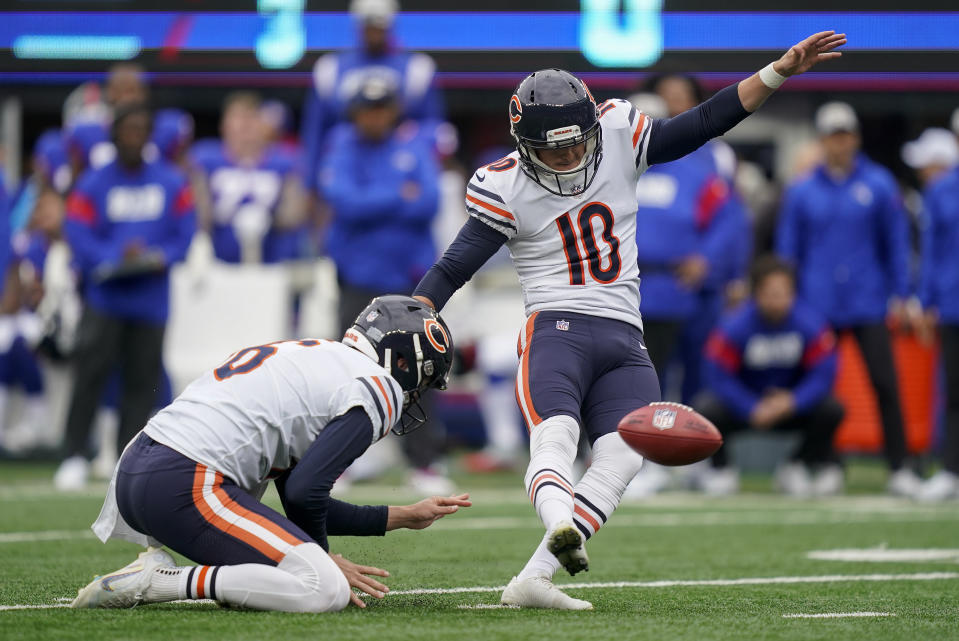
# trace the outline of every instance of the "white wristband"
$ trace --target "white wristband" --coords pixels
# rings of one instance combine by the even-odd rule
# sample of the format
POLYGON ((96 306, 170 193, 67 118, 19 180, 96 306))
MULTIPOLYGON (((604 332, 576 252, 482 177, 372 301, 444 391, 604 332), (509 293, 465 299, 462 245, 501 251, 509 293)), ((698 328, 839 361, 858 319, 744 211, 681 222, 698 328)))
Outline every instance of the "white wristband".
POLYGON ((772 62, 759 71, 760 80, 768 87, 772 89, 777 89, 787 80, 787 76, 784 76, 775 71, 773 64, 772 62))

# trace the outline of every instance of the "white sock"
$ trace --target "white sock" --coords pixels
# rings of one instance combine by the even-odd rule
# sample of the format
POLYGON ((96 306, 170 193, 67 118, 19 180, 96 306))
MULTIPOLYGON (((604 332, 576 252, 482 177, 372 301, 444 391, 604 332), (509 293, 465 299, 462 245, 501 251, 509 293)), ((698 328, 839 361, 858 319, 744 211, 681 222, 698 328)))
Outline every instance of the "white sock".
POLYGON ((548 531, 553 530, 559 522, 572 520, 573 508, 572 465, 576 455, 579 435, 579 425, 575 419, 569 416, 562 415, 548 418, 533 428, 530 444, 531 457, 525 478, 526 489, 541 520, 548 531))
POLYGON ((294 547, 276 566, 253 563, 217 566, 192 566, 156 569, 144 597, 146 603, 165 602, 182 599, 212 599, 235 606, 261 610, 296 612, 324 612, 342 610, 349 602, 350 589, 347 579, 323 549, 315 543, 304 543, 294 547))
POLYGON ((613 432, 602 436, 594 442, 592 450, 592 464, 575 487, 574 523, 587 539, 602 527, 619 504, 626 487, 642 467, 643 458, 628 446, 617 433, 613 432))
POLYGON ((167 602, 186 598, 186 580, 190 570, 195 569, 194 567, 164 567, 155 569, 149 586, 144 594, 144 602, 149 603, 167 602))
POLYGON ((560 564, 557 558, 547 549, 548 532, 543 538, 536 550, 523 569, 516 577, 520 580, 524 580, 531 577, 538 576, 545 577, 551 579, 559 568, 560 564))

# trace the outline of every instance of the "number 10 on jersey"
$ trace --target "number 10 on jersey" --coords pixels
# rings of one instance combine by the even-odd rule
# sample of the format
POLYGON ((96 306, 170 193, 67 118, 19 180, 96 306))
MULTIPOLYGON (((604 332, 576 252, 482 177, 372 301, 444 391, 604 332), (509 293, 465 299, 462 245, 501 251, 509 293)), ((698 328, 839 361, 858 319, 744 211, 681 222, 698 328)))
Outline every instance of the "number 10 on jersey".
POLYGON ((617 279, 621 270, 622 263, 619 251, 620 240, 613 234, 614 217, 608 206, 599 202, 592 202, 583 206, 579 211, 574 223, 572 212, 568 212, 559 217, 556 222, 563 241, 564 249, 567 260, 571 285, 584 285, 586 268, 593 280, 602 284, 611 283, 617 279), (593 218, 600 218, 601 226, 600 238, 609 249, 605 267, 593 225, 593 218), (584 252, 580 251, 581 246, 584 252))

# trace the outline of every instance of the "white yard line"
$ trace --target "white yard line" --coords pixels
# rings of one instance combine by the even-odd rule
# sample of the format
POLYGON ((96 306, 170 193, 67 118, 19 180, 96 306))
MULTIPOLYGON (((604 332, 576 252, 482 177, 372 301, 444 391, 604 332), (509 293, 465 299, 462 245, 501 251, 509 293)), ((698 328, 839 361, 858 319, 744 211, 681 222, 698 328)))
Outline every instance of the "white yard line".
POLYGON ((788 619, 816 619, 839 618, 861 618, 884 617, 893 617, 897 614, 886 612, 847 612, 843 613, 811 613, 783 614, 782 617, 788 619))
MULTIPOLYGON (((655 528, 662 527, 761 525, 813 525, 836 524, 952 522, 959 521, 959 512, 914 510, 906 510, 894 512, 806 512, 774 513, 754 511, 722 512, 651 513, 647 514, 630 513, 617 515, 603 527, 655 528)), ((542 525, 534 515, 523 517, 475 517, 453 516, 437 522, 432 529, 457 531, 542 529, 542 525)), ((70 530, 0 533, 0 544, 87 539, 95 538, 91 530, 70 530)))
MULTIPOLYGON (((727 586, 790 584, 804 584, 850 582, 924 581, 939 580, 952 580, 959 579, 959 572, 934 572, 928 573, 893 574, 833 575, 807 576, 765 577, 731 579, 681 580, 665 580, 641 582, 566 583, 557 584, 561 589, 583 589, 663 588, 672 587, 727 586)), ((389 595, 414 595, 476 593, 501 592, 507 586, 479 586, 475 587, 432 588, 390 591, 389 595)))
POLYGON ((17 543, 30 542, 68 540, 96 538, 91 530, 86 530, 52 531, 20 532, 16 532, 0 533, 0 544, 5 543, 17 543))
MULTIPOLYGON (((665 580, 636 582, 563 583, 558 586, 565 589, 613 589, 646 588, 689 587, 711 586, 726 587, 750 585, 814 584, 819 583, 854 582, 925 581, 959 579, 959 572, 935 572, 929 573, 798 576, 741 578, 737 579, 679 580, 665 580)), ((449 588, 429 588, 391 591, 387 596, 492 593, 502 592, 506 586, 466 586, 449 588)), ((0 611, 65 608, 70 606, 62 597, 53 604, 0 605, 0 611)), ((495 609, 496 604, 475 604, 473 609, 495 609)), ((177 601, 181 602, 196 603, 189 601, 177 601)))
POLYGON ((520 609, 520 606, 516 605, 498 604, 484 604, 480 603, 480 604, 471 605, 463 604, 457 606, 458 609, 471 610, 481 610, 504 609, 520 609))
POLYGON ((809 551, 806 555, 808 559, 819 560, 857 562, 933 562, 950 561, 959 562, 959 549, 928 548, 910 549, 901 549, 881 547, 874 548, 862 548, 822 550, 809 551))

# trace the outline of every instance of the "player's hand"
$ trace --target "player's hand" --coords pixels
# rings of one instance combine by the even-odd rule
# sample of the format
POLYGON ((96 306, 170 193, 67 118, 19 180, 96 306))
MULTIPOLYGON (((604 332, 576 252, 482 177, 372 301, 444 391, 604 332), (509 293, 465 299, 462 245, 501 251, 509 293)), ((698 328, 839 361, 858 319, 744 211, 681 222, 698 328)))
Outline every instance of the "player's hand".
POLYGON ((770 407, 769 411, 772 417, 773 424, 787 418, 793 414, 796 408, 795 397, 793 393, 787 390, 778 389, 773 391, 767 398, 767 402, 770 407))
POLYGON ((762 431, 768 430, 772 426, 773 420, 773 415, 767 399, 763 398, 757 403, 750 414, 750 423, 752 427, 762 431))
POLYGON ((938 309, 932 308, 923 311, 921 316, 914 325, 917 337, 920 343, 925 346, 930 346, 934 343, 936 335, 936 331, 939 321, 938 309))
POLYGON ((709 263, 702 255, 693 255, 685 258, 680 262, 676 269, 676 275, 682 285, 691 290, 697 289, 706 277, 709 270, 709 263))
POLYGON ((131 261, 136 259, 146 251, 146 248, 141 239, 133 239, 126 244, 123 250, 123 261, 131 261))
MULTIPOLYGON (((382 599, 389 590, 389 587, 366 575, 388 577, 389 573, 385 570, 374 567, 355 564, 339 554, 331 554, 330 557, 343 573, 347 579, 350 586, 378 599, 382 599)), ((361 608, 367 607, 358 594, 351 589, 351 602, 361 608)))
POLYGON ((389 506, 388 511, 387 531, 401 528, 414 529, 424 529, 440 518, 458 511, 460 507, 470 507, 469 494, 463 494, 449 497, 434 496, 408 506, 389 506))
POLYGON ((791 47, 773 66, 776 72, 787 77, 803 73, 822 61, 841 57, 842 53, 833 50, 847 43, 846 34, 837 34, 833 31, 824 31, 812 35, 804 40, 791 47))

